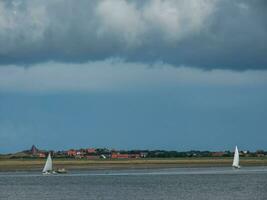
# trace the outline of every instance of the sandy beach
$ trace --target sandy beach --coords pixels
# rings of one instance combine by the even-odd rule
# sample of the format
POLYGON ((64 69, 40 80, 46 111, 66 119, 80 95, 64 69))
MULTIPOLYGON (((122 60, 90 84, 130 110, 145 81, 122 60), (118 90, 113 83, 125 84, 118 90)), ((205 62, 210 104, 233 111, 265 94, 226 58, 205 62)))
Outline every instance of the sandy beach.
MULTIPOLYGON (((186 167, 210 167, 217 166, 215 167, 224 166, 231 166, 232 162, 232 158, 177 158, 175 159, 140 159, 106 160, 85 160, 63 159, 54 159, 53 162, 55 168, 66 168, 67 170, 76 169, 93 169, 91 170, 100 169, 120 169, 151 168, 163 168, 186 167)), ((0 159, 0 171, 8 171, 41 170, 45 162, 45 159, 0 159)), ((240 162, 241 166, 267 166, 267 158, 242 158, 240 162)))

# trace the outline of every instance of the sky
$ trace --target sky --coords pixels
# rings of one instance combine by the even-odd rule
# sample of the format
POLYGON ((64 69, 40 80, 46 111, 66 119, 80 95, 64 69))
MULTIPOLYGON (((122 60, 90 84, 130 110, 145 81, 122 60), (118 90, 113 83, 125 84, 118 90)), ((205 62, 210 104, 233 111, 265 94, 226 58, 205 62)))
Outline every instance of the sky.
POLYGON ((78 1, 64 0, 1 0, 0 5, 0 153, 15 152, 30 148, 33 144, 42 149, 57 150, 86 147, 103 147, 119 149, 161 149, 182 151, 193 150, 234 150, 235 144, 242 150, 267 149, 267 2, 263 0, 143 0, 82 0, 78 1))

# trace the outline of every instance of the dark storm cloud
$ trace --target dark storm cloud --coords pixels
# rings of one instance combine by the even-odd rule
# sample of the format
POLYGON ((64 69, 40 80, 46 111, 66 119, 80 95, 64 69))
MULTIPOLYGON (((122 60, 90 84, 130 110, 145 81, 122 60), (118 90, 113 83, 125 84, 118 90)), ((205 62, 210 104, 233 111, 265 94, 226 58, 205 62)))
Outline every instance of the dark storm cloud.
POLYGON ((162 61, 177 66, 183 65, 200 67, 208 69, 217 68, 225 68, 238 70, 249 69, 267 69, 267 3, 263 0, 246 1, 232 0, 219 1, 215 0, 196 0, 176 1, 172 0, 166 1, 155 0, 147 1, 125 1, 121 0, 111 1, 56 1, 52 0, 44 1, 18 1, 0 1, 0 64, 29 64, 53 60, 63 62, 85 62, 89 60, 101 60, 113 57, 120 57, 128 61, 153 63, 157 61, 162 61))

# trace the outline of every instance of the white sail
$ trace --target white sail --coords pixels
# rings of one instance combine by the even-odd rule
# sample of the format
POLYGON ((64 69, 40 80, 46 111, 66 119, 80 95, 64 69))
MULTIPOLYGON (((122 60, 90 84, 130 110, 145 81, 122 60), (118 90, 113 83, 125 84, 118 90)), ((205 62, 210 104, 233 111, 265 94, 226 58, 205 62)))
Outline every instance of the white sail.
POLYGON ((43 169, 43 172, 47 172, 52 171, 52 161, 50 153, 49 154, 46 161, 45 165, 43 169))
POLYGON ((237 147, 236 145, 235 152, 233 161, 233 165, 231 166, 238 168, 240 168, 239 163, 239 152, 237 147))

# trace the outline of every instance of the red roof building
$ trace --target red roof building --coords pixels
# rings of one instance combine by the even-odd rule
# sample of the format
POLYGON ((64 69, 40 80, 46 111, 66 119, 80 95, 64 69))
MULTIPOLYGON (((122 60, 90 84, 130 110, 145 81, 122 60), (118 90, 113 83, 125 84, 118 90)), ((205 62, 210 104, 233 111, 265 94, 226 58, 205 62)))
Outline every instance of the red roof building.
POLYGON ((70 150, 67 152, 68 156, 76 156, 77 155, 77 151, 75 150, 70 150))
POLYGON ((88 148, 87 151, 87 153, 96 153, 96 149, 92 148, 88 148))
POLYGON ((125 159, 130 158, 129 154, 122 154, 116 153, 112 153, 111 158, 114 159, 125 159))

